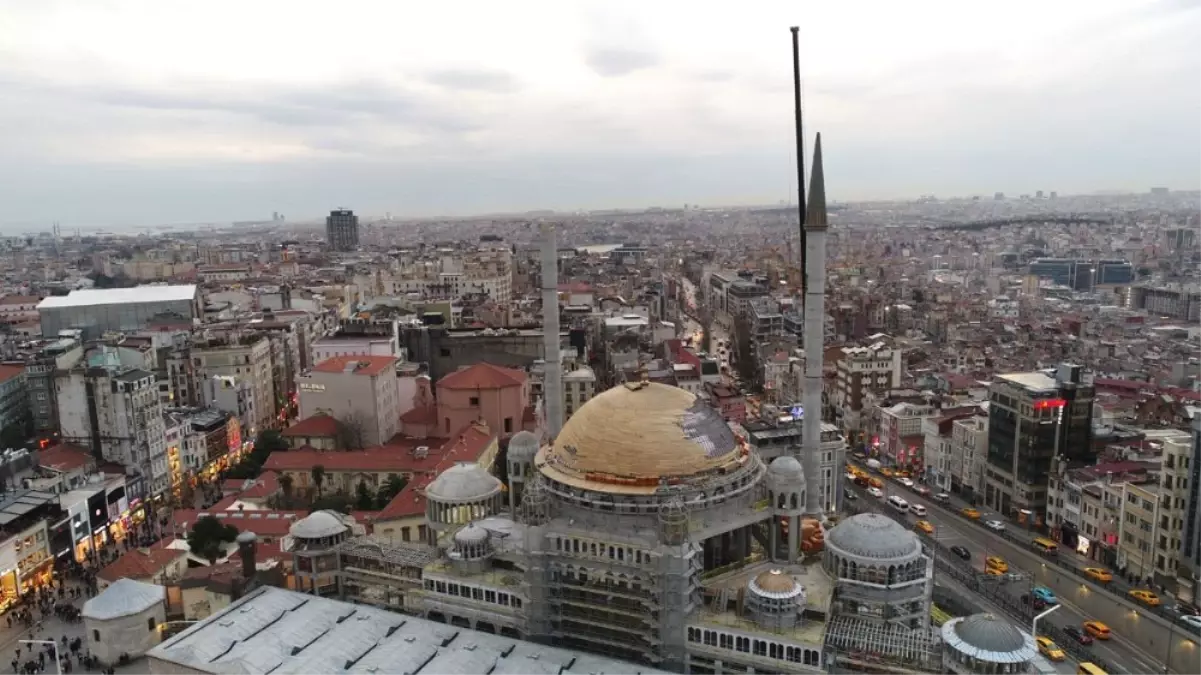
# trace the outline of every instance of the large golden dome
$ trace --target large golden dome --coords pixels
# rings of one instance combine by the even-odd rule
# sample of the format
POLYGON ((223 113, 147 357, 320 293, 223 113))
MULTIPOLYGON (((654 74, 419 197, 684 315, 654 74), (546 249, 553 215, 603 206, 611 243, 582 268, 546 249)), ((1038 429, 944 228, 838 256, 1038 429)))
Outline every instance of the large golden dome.
POLYGON ((538 454, 537 465, 544 475, 554 480, 587 489, 633 493, 651 493, 664 481, 672 485, 710 474, 733 471, 748 461, 748 451, 723 418, 711 406, 686 390, 656 383, 634 383, 615 387, 593 398, 572 415, 552 445, 544 446, 538 454))

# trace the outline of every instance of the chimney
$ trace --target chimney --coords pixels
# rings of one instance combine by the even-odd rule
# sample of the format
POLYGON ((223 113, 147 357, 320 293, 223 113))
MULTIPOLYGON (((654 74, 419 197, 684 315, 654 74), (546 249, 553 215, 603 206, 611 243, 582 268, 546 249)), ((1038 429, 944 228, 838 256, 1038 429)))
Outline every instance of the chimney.
POLYGON ((553 440, 561 430, 563 419, 562 375, 561 370, 559 311, 558 292, 558 266, 557 243, 554 225, 545 222, 542 226, 543 239, 541 251, 542 303, 543 315, 544 349, 545 362, 543 391, 547 438, 553 440))
POLYGON ((803 343, 805 358, 802 399, 804 414, 802 432, 802 461, 806 482, 805 515, 819 519, 824 511, 820 493, 819 469, 821 452, 822 396, 822 380, 825 318, 824 295, 826 272, 826 244, 827 218, 820 132, 815 142, 807 212, 804 224, 806 236, 807 281, 804 290, 803 323, 803 343))
POLYGON ((257 535, 253 532, 245 531, 237 534, 236 541, 241 562, 241 568, 244 586, 244 590, 250 590, 253 586, 257 570, 256 563, 257 535))

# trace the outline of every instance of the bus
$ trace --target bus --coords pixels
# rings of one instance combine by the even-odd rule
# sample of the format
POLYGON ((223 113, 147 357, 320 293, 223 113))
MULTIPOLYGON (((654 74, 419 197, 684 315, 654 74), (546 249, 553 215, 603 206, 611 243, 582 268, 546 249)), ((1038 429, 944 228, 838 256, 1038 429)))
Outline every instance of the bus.
POLYGON ((1058 551, 1058 547, 1057 543, 1049 539, 1043 538, 1037 538, 1032 541, 1032 547, 1044 555, 1057 555, 1058 551))
POLYGON ((1077 675, 1108 675, 1106 672, 1096 665, 1090 662, 1082 662, 1078 664, 1077 675))
POLYGON ((907 501, 896 495, 888 497, 888 504, 896 510, 902 512, 907 512, 909 507, 907 501))

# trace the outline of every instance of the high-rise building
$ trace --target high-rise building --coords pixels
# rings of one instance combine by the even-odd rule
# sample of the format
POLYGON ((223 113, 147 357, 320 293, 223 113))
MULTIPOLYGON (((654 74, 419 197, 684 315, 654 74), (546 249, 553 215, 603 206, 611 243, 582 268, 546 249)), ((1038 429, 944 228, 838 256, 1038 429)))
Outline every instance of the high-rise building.
POLYGON ((326 220, 326 232, 327 242, 330 250, 343 252, 355 250, 359 244, 358 218, 351 209, 339 209, 331 211, 326 220))
POLYGON ((1184 530, 1182 535, 1181 564, 1179 568, 1179 595, 1180 599, 1196 603, 1199 595, 1198 588, 1201 583, 1201 416, 1194 415, 1193 420, 1191 446, 1191 455, 1188 462, 1189 469, 1187 495, 1184 518, 1184 530))
POLYGON ((1086 383, 1082 366, 1062 364, 1055 370, 999 375, 990 387, 988 445, 988 463, 985 469, 985 504, 1005 515, 1021 514, 1040 523, 1045 519, 1048 479, 1054 456, 1086 462, 1094 459, 1091 422, 1094 391, 1090 378, 1086 383))

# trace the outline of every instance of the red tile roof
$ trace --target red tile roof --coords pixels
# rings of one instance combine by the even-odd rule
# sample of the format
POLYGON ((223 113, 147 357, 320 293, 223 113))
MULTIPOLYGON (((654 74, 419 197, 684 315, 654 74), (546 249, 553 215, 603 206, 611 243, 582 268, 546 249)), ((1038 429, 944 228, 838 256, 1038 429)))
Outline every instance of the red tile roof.
POLYGON ((159 548, 160 549, 137 549, 127 552, 115 561, 105 567, 97 573, 98 578, 110 582, 114 582, 122 578, 141 579, 148 579, 158 574, 173 561, 187 554, 183 551, 159 548))
POLYGON ((172 520, 177 535, 184 535, 196 521, 208 515, 214 515, 221 523, 232 525, 240 531, 249 531, 261 536, 279 537, 288 534, 291 524, 303 518, 308 514, 304 511, 279 511, 269 510, 223 511, 187 509, 181 509, 173 511, 172 520))
POLYGON ((415 478, 407 483, 403 489, 376 515, 375 522, 377 523, 423 515, 426 510, 426 502, 425 489, 433 480, 435 476, 427 474, 415 478))
POLYGON ((377 376, 393 368, 398 359, 390 356, 374 356, 352 355, 333 357, 315 365, 312 370, 316 372, 327 373, 339 373, 348 372, 348 368, 354 363, 353 369, 349 371, 356 375, 377 376))
POLYGON ((404 413, 400 416, 400 422, 408 424, 435 424, 437 420, 437 406, 432 404, 430 405, 416 407, 404 413))
POLYGON ((278 473, 271 471, 265 471, 237 496, 240 499, 261 499, 275 494, 281 490, 278 473))
POLYGON ((67 444, 60 444, 38 451, 38 461, 41 466, 60 472, 67 472, 87 466, 93 462, 93 456, 83 447, 67 444))
POLYGON ((23 374, 25 369, 24 366, 16 365, 0 365, 0 383, 6 382, 23 374))
POLYGON ((524 372, 487 363, 481 362, 447 375, 440 379, 437 383, 437 388, 465 390, 473 390, 477 389, 490 390, 521 386, 526 382, 526 376, 524 372))
POLYGON ((435 473, 459 461, 476 461, 492 441, 494 437, 485 424, 472 423, 437 449, 431 446, 425 458, 417 457, 415 450, 420 442, 410 439, 403 445, 389 444, 359 451, 327 452, 309 449, 300 449, 272 452, 263 468, 273 471, 308 471, 319 463, 329 472, 418 473, 435 473))
POLYGON ((298 421, 287 428, 282 433, 283 437, 336 437, 338 430, 338 420, 332 416, 325 414, 316 414, 307 418, 298 421))

